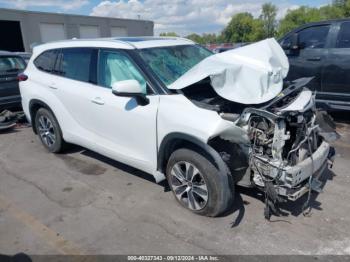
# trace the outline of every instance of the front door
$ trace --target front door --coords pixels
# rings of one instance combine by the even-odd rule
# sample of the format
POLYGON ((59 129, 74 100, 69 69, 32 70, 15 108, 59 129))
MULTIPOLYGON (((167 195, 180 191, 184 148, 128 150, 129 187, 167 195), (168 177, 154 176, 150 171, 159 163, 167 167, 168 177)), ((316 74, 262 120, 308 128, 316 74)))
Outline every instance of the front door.
POLYGON ((94 131, 97 135, 98 139, 97 143, 100 148, 109 155, 123 162, 134 166, 149 173, 153 173, 156 169, 157 157, 156 124, 157 112, 159 101, 159 96, 153 93, 145 77, 132 60, 123 50, 100 50, 99 55, 97 84, 98 82, 99 95, 95 99, 94 109, 89 117, 93 120, 94 131), (117 96, 112 93, 111 87, 114 82, 133 79, 138 81, 149 100, 149 104, 143 106, 138 104, 135 98, 117 96))
POLYGON ((290 67, 289 73, 286 79, 291 81, 303 77, 315 77, 308 85, 308 89, 320 91, 321 89, 321 77, 323 65, 324 61, 327 56, 328 51, 327 46, 327 38, 330 27, 330 25, 321 25, 305 28, 298 32, 299 38, 299 49, 291 51, 287 55, 289 59, 290 67))

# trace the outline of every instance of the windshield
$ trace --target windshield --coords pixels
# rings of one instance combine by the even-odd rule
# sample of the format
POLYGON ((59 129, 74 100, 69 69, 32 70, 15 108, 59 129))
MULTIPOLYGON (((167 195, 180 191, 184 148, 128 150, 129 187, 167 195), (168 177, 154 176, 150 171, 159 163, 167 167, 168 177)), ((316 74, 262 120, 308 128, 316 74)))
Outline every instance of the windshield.
POLYGON ((196 45, 184 45, 180 46, 174 46, 154 48, 144 49, 140 50, 140 54, 145 63, 149 65, 156 75, 163 81, 165 85, 170 85, 176 80, 201 61, 207 57, 213 54, 213 53, 206 49, 200 46, 196 45))
POLYGON ((22 70, 25 68, 25 63, 23 59, 19 57, 15 57, 8 56, 4 57, 0 57, 0 73, 2 74, 6 73, 15 72, 22 70))

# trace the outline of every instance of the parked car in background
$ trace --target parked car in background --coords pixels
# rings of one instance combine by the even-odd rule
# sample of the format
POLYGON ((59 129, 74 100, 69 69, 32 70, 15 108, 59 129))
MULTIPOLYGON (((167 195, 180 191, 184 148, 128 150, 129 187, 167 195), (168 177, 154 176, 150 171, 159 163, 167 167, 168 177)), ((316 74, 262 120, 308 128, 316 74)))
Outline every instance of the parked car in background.
POLYGON ((27 52, 15 52, 13 53, 20 56, 25 60, 26 64, 28 63, 31 56, 31 53, 27 52))
POLYGON ((234 48, 232 47, 218 47, 212 50, 214 54, 215 53, 221 53, 226 51, 231 50, 234 48))
POLYGON ((18 74, 24 70, 26 66, 24 59, 20 56, 13 53, 4 51, 0 51, 0 110, 13 108, 21 106, 21 99, 18 82, 18 74))
POLYGON ((228 210, 233 203, 235 184, 262 190, 267 195, 265 214, 267 219, 279 201, 279 197, 293 201, 312 190, 320 190, 317 178, 334 154, 330 146, 322 135, 316 115, 312 93, 304 88, 309 79, 299 79, 282 93, 283 79, 288 71, 288 60, 280 46, 273 38, 221 54, 215 54, 187 39, 175 38, 155 38, 149 37, 84 40, 70 40, 36 46, 20 83, 23 111, 46 149, 54 153, 62 151, 67 142, 80 145, 153 175, 157 182, 167 179, 177 201, 184 207, 197 214, 209 216, 216 216, 228 210))
POLYGON ((287 55, 289 59, 290 67, 289 73, 286 80, 292 80, 302 77, 314 77, 307 87, 316 92, 316 96, 318 105, 329 110, 350 110, 350 19, 340 19, 306 24, 290 32, 280 39, 279 42, 287 55))

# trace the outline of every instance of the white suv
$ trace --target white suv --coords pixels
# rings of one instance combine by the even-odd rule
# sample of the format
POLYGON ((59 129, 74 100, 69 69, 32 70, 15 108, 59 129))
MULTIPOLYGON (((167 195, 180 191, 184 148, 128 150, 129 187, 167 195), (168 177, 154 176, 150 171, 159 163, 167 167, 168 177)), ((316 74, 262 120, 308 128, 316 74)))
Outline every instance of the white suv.
POLYGON ((233 201, 235 184, 258 188, 266 193, 267 218, 280 199, 294 200, 312 189, 317 190, 317 171, 322 171, 333 152, 316 122, 327 123, 325 114, 316 114, 312 93, 306 89, 307 79, 302 79, 293 83, 281 93, 283 80, 288 70, 288 62, 283 52, 273 39, 268 40, 234 50, 215 55, 208 50, 186 39, 174 38, 117 38, 112 39, 70 40, 44 44, 36 47, 25 71, 19 78, 23 109, 34 130, 39 136, 43 144, 50 152, 59 153, 69 143, 77 144, 152 174, 158 183, 166 178, 179 204, 200 215, 216 216, 228 210, 233 201))

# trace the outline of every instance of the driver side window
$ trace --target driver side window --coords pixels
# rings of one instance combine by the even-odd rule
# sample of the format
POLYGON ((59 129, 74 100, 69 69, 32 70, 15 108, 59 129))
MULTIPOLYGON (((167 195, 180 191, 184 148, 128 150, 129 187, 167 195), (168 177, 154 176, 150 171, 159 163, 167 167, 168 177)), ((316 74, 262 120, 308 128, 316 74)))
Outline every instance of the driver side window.
POLYGON ((121 52, 115 51, 101 50, 99 54, 98 69, 98 83, 99 85, 107 88, 111 88, 113 84, 118 81, 127 80, 137 80, 140 84, 143 93, 148 94, 149 92, 146 81, 142 75, 127 55, 121 52))
POLYGON ((323 25, 321 26, 317 26, 309 27, 298 32, 299 36, 299 45, 303 48, 313 48, 311 49, 320 48, 324 48, 326 43, 328 32, 331 26, 327 25, 323 25))

